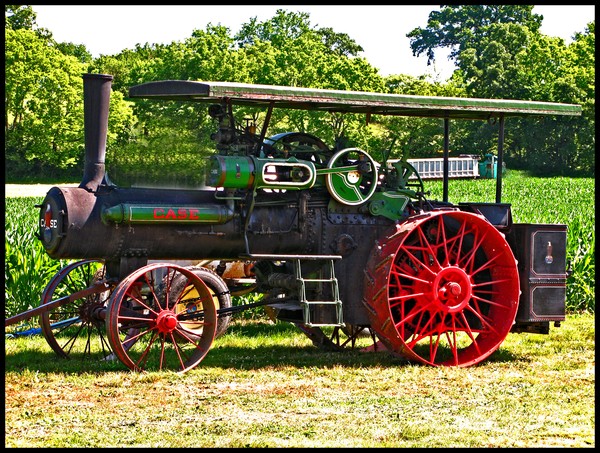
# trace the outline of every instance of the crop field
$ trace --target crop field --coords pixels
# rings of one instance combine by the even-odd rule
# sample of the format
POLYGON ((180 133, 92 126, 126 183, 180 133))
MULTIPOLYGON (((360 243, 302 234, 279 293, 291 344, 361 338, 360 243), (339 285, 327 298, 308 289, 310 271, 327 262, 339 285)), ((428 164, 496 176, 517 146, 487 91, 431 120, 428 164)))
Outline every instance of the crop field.
MULTIPOLYGON (((586 311, 595 312, 595 193, 594 178, 577 179, 571 178, 533 178, 516 171, 510 171, 503 179, 503 202, 512 204, 513 223, 567 224, 567 261, 572 271, 567 281, 567 310, 571 312, 586 311)), ((6 198, 5 235, 5 317, 11 316, 37 306, 40 295, 48 281, 68 262, 52 260, 45 253, 41 244, 35 237, 37 233, 38 211, 34 206, 42 202, 44 197, 16 197, 6 198)), ((492 179, 473 180, 451 180, 449 186, 449 201, 456 203, 468 201, 473 202, 495 202, 496 181, 492 179)), ((425 188, 431 192, 428 198, 442 200, 442 183, 438 181, 426 181, 425 188)))

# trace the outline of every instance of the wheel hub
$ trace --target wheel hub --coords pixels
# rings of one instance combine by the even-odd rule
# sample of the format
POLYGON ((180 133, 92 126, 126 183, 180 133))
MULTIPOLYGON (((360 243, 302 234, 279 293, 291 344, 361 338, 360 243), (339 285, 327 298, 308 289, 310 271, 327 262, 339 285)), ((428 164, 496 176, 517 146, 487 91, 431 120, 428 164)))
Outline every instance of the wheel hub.
POLYGON ((439 273, 433 283, 434 295, 442 310, 448 313, 455 313, 464 309, 468 303, 472 295, 472 284, 469 275, 463 269, 456 267, 443 268, 439 273))
POLYGON ((156 320, 156 325, 159 331, 164 334, 172 332, 177 327, 178 321, 175 313, 169 310, 162 310, 159 314, 156 320))

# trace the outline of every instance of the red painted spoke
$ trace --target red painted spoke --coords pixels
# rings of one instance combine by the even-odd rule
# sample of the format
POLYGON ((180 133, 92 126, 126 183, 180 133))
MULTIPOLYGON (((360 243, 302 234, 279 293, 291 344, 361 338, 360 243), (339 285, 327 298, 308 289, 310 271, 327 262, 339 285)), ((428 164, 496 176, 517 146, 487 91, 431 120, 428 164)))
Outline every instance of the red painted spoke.
MULTIPOLYGON (((418 343, 425 339, 429 338, 430 339, 434 337, 439 336, 439 333, 434 331, 435 329, 426 331, 420 330, 412 333, 409 338, 405 340, 406 345, 412 350, 418 345, 418 343)), ((431 320, 427 322, 426 326, 431 324, 431 320)))
MULTIPOLYGON (((423 326, 419 325, 423 322, 423 315, 427 312, 423 312, 414 326, 414 331, 411 335, 409 346, 413 346, 419 341, 423 339, 437 334, 435 327, 433 323, 436 317, 432 314, 423 326), (425 330, 430 329, 432 330, 425 330)), ((409 321, 408 316, 405 321, 409 321)))
POLYGON ((153 314, 158 315, 158 313, 150 306, 146 304, 144 300, 137 297, 138 296, 129 291, 126 291, 126 296, 127 296, 131 299, 136 302, 140 305, 152 312, 153 314))
POLYGON ((169 333, 172 343, 177 355, 180 366, 180 369, 184 370, 186 368, 185 365, 184 361, 181 354, 183 352, 182 349, 179 344, 176 340, 172 332, 169 333))
MULTIPOLYGON (((494 261, 498 261, 499 255, 494 255, 494 256, 490 258, 487 262, 483 264, 479 267, 471 272, 471 275, 476 275, 481 272, 489 269, 493 269, 493 267, 494 261)), ((512 280, 506 280, 510 282, 512 280)))
MULTIPOLYGON (((199 340, 189 336, 189 331, 188 333, 185 329, 177 328, 176 329, 177 333, 186 340, 187 343, 194 345, 195 348, 199 348, 197 342, 199 340)), ((191 334, 194 335, 203 335, 200 333, 196 334, 191 334)), ((204 324, 202 325, 208 325, 208 323, 204 324)))
POLYGON ((460 251, 462 250, 463 238, 467 235, 466 228, 466 220, 463 220, 461 227, 457 234, 456 238, 452 244, 451 251, 455 248, 455 254, 454 252, 455 260, 454 265, 459 266, 460 256, 460 251), (453 246, 456 244, 456 247, 453 246))
POLYGON ((463 313, 461 310, 460 312, 452 313, 449 314, 452 320, 452 329, 455 331, 465 331, 469 329, 469 327, 468 323, 466 319, 464 319, 465 323, 463 325, 463 319, 457 317, 457 315, 461 315, 463 313))
POLYGON ((393 270, 392 269, 391 274, 396 277, 403 277, 418 282, 425 284, 431 284, 430 280, 426 280, 418 277, 414 275, 411 275, 399 272, 393 270))
POLYGON ((479 284, 473 284, 473 289, 477 288, 477 289, 474 295, 476 296, 479 295, 481 300, 482 299, 484 298, 480 296, 483 295, 498 295, 503 293, 500 291, 489 289, 482 289, 485 287, 490 285, 487 283, 483 283, 479 284))
POLYGON ((432 363, 435 363, 435 359, 440 343, 440 335, 431 335, 429 338, 429 354, 430 360, 428 360, 432 363))
MULTIPOLYGON (((123 315, 119 314, 119 320, 135 321, 139 321, 143 323, 143 324, 147 324, 155 320, 157 318, 140 317, 136 315, 123 315)), ((131 326, 128 322, 127 327, 131 326)))
POLYGON ((425 313, 431 313, 433 312, 427 309, 432 306, 433 302, 427 302, 429 303, 419 304, 422 306, 412 308, 410 313, 406 314, 402 312, 402 319, 397 323, 397 327, 403 323, 410 323, 417 315, 421 314, 421 320, 425 313))
POLYGON ((439 270, 443 267, 438 261, 436 251, 434 251, 430 243, 423 232, 421 227, 417 227, 417 232, 419 240, 423 249, 429 251, 429 255, 434 259, 436 265, 436 269, 439 270))
POLYGON ((419 293, 413 293, 406 295, 397 296, 389 297, 390 305, 390 307, 393 307, 397 305, 403 301, 407 299, 412 299, 412 298, 425 296, 431 294, 430 292, 423 292, 419 293), (392 302, 396 302, 397 303, 392 303, 392 302))
POLYGON ((474 284, 473 287, 487 286, 488 285, 503 283, 511 283, 512 281, 512 279, 508 278, 504 278, 502 279, 492 280, 482 283, 474 284))
MULTIPOLYGON (((147 271, 149 272, 144 273, 143 278, 146 284, 151 292, 153 297, 152 298, 156 303, 159 309, 163 309, 160 305, 159 299, 156 294, 155 292, 155 288, 156 286, 154 273, 151 271, 147 271)), ((149 307, 148 308, 154 312, 157 312, 149 307)))
MULTIPOLYGON (((146 365, 149 355, 150 349, 158 337, 161 341, 161 351, 164 351, 164 339, 155 331, 146 330, 143 334, 149 333, 151 332, 151 336, 149 341, 143 352, 141 354, 139 358, 134 362, 137 367, 141 369, 146 365)), ((139 338, 142 334, 141 334, 131 338, 139 338)), ((128 339, 127 342, 131 342, 128 339)))
MULTIPOLYGON (((173 272, 167 271, 167 278, 165 296, 165 305, 164 309, 168 309, 170 307, 174 307, 180 301, 183 296, 183 291, 181 291, 176 299, 175 303, 171 304, 170 303, 171 292, 172 284, 176 276, 180 274, 174 269, 173 272)), ((184 287, 187 286, 187 282, 189 282, 188 278, 184 287)))
POLYGON ((449 258, 448 244, 448 240, 443 220, 443 216, 438 216, 437 219, 438 229, 438 233, 437 244, 443 248, 444 252, 444 261, 442 264, 443 267, 446 267, 450 265, 449 258))
POLYGON ((415 264, 420 265, 420 267, 427 271, 432 275, 435 275, 435 272, 426 264, 414 254, 412 253, 411 253, 410 249, 417 249, 415 250, 421 251, 422 249, 418 247, 412 246, 404 246, 403 249, 406 253, 406 254, 415 264))
POLYGON ((476 341, 476 338, 474 334, 478 332, 472 329, 470 324, 465 315, 464 311, 457 314, 456 323, 463 327, 458 329, 462 332, 465 332, 473 343, 477 342, 476 341))
MULTIPOLYGON (((190 280, 188 279, 184 289, 181 293, 179 298, 178 299, 177 303, 179 303, 187 296, 192 293, 192 291, 196 289, 194 285, 193 284, 189 284, 190 280)), ((176 305, 175 303, 173 306, 176 305)))
MULTIPOLYGON (((164 337, 160 334, 160 342, 161 340, 159 359, 159 371, 161 371, 162 370, 165 363, 165 348, 166 346, 164 337)), ((171 341, 173 341, 174 340, 171 332, 171 341)))
POLYGON ((469 274, 473 275, 473 269, 475 264, 475 260, 477 252, 483 243, 485 239, 487 234, 485 233, 478 237, 478 231, 474 231, 473 235, 474 237, 474 243, 471 249, 462 257, 457 260, 459 266, 465 269, 469 274))
POLYGON ((466 327, 464 331, 469 337, 470 338, 472 343, 470 347, 474 347, 477 351, 478 354, 482 354, 482 352, 480 348, 478 343, 477 338, 474 334, 476 333, 471 329, 467 320, 463 311, 462 313, 461 311, 460 315, 464 322, 466 327))
MULTIPOLYGON (((481 297, 477 295, 473 295, 473 299, 480 302, 488 304, 488 305, 508 310, 511 308, 505 304, 499 303, 492 300, 481 297)), ((494 294, 498 294, 500 293, 496 293, 494 294)))
MULTIPOLYGON (((142 331, 138 331, 135 335, 129 337, 129 331, 134 330, 139 330, 136 328, 127 327, 120 331, 125 334, 125 338, 122 342, 122 345, 132 345, 140 338, 150 332, 155 332, 155 328, 149 328, 142 331)), ((132 346, 129 346, 125 349, 127 350, 132 346)))
MULTIPOLYGON (((472 298, 472 304, 466 308, 474 314, 479 318, 480 318, 482 322, 482 324, 484 319, 489 319, 487 320, 491 319, 485 315, 484 311, 480 305, 480 300, 476 298, 472 298)), ((485 303, 487 302, 482 302, 485 303)))
POLYGON ((435 358, 439 349, 440 344, 441 340, 441 336, 437 334, 436 339, 436 340, 433 344, 434 347, 430 347, 430 362, 434 364, 435 364, 435 358))
MULTIPOLYGON (((454 360, 454 365, 458 365, 458 347, 456 335, 456 331, 452 329, 452 339, 450 336, 450 332, 448 331, 445 332, 445 336, 446 338, 454 360)), ((434 359, 433 362, 435 362, 434 359)))
POLYGON ((475 315, 480 321, 482 325, 482 332, 486 331, 494 333, 496 335, 500 335, 500 333, 493 325, 493 320, 486 316, 480 312, 469 307, 469 311, 475 315))

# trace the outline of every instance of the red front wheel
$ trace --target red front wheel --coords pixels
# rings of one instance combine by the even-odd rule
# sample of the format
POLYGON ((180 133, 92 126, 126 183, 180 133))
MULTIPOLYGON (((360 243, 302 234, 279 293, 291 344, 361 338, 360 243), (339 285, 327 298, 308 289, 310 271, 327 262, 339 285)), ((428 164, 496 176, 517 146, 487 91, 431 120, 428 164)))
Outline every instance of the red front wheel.
POLYGON ((373 329, 388 348, 403 355, 408 359, 435 366, 471 366, 484 360, 498 348, 509 332, 516 316, 520 291, 517 264, 513 254, 503 235, 482 216, 461 211, 437 211, 413 218, 398 226, 396 232, 380 241, 370 257, 366 272, 364 303, 367 307, 373 329))
POLYGON ((170 369, 184 372, 196 366, 204 358, 211 346, 215 336, 217 325, 217 315, 212 291, 208 287, 193 271, 177 265, 161 263, 153 263, 136 270, 122 281, 115 289, 108 306, 108 315, 106 319, 106 328, 109 341, 115 354, 123 364, 132 370, 137 371, 170 369), (189 293, 192 286, 199 301, 194 303, 194 310, 189 310, 190 304, 189 293))

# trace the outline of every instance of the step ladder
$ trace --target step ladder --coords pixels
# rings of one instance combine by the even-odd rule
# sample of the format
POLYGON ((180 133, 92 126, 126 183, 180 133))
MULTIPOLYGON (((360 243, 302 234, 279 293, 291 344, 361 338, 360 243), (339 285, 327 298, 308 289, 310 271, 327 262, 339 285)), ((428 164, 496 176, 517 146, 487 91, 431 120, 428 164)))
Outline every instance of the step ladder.
POLYGON ((339 288, 338 281, 335 275, 335 261, 343 258, 339 255, 277 255, 255 254, 242 255, 240 258, 247 260, 292 261, 294 268, 294 274, 296 281, 299 301, 303 316, 303 323, 307 326, 311 327, 318 326, 344 326, 342 302, 339 295, 339 288), (313 322, 311 319, 311 307, 321 305, 334 305, 335 317, 334 322, 322 323, 313 322), (307 284, 327 284, 331 285, 331 299, 327 300, 307 300, 307 284), (302 262, 307 261, 323 261, 319 271, 322 275, 321 278, 305 278, 302 269, 302 262))

